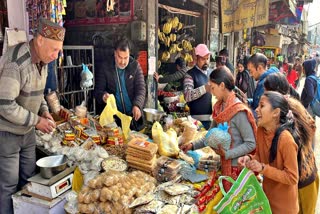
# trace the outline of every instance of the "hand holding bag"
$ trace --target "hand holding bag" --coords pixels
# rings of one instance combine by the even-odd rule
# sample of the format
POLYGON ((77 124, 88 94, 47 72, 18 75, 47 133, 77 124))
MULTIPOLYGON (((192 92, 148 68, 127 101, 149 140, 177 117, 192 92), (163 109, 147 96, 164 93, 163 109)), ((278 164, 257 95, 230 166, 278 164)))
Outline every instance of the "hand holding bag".
POLYGON ((224 196, 220 202, 213 208, 217 213, 228 214, 254 214, 258 213, 265 214, 272 214, 269 202, 262 188, 254 174, 250 169, 244 168, 241 172, 239 176, 235 182, 231 177, 225 176, 220 176, 218 180, 220 188, 224 196), (226 193, 222 184, 222 180, 227 180, 233 184, 230 190, 226 193))

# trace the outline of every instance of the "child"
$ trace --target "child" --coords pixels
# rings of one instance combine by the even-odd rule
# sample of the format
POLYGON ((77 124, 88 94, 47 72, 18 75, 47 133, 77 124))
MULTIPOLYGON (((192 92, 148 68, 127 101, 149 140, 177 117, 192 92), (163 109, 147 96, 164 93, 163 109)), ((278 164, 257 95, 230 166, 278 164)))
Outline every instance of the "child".
MULTIPOLYGON (((228 131, 231 136, 232 142, 229 150, 225 151, 220 145, 220 149, 215 152, 221 156, 222 168, 222 174, 236 179, 240 172, 237 163, 237 159, 242 156, 255 150, 256 144, 255 136, 256 130, 256 126, 253 115, 250 109, 238 99, 233 91, 235 87, 233 76, 229 70, 224 66, 216 69, 210 74, 210 79, 211 93, 216 97, 217 101, 214 106, 212 115, 213 121, 210 128, 217 126, 217 124, 227 122, 229 126, 229 130, 228 131)), ((186 151, 191 149, 195 150, 205 146, 203 138, 197 142, 193 142, 187 145, 183 146, 182 150, 186 151)), ((227 192, 231 186, 231 183, 224 183, 224 186, 227 192)))
POLYGON ((255 88, 254 81, 252 77, 250 75, 246 68, 246 63, 243 61, 245 60, 239 60, 237 64, 237 66, 238 72, 236 76, 236 80, 235 84, 240 90, 246 94, 248 98, 252 98, 255 88))
POLYGON ((240 165, 245 166, 255 172, 261 173, 264 177, 263 182, 263 188, 269 200, 272 211, 273 214, 293 213, 297 214, 299 210, 298 197, 298 180, 299 176, 298 167, 298 160, 297 158, 298 150, 296 130, 294 130, 294 124, 296 121, 289 107, 289 104, 285 96, 277 92, 267 91, 261 98, 257 110, 256 108, 258 129, 257 132, 257 151, 254 156, 247 155, 239 158, 238 162, 240 165))

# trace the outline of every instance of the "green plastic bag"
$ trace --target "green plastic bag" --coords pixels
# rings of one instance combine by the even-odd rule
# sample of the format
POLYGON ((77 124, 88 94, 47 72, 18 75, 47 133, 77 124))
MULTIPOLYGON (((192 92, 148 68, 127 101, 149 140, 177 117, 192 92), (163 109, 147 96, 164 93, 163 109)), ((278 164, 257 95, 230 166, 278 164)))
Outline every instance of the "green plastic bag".
POLYGON ((220 188, 224 196, 220 202, 213 208, 217 213, 228 214, 235 214, 233 213, 242 214, 259 214, 257 213, 266 214, 272 214, 269 202, 262 188, 254 174, 250 169, 244 168, 241 172, 239 176, 235 182, 231 177, 225 176, 220 176, 218 180, 220 188), (233 184, 230 190, 226 193, 222 184, 222 180, 227 180, 233 184))

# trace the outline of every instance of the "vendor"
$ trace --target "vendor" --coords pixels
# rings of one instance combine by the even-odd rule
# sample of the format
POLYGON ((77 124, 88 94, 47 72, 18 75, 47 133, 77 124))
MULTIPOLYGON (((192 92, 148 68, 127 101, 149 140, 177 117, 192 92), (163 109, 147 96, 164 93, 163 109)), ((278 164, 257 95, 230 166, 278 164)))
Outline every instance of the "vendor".
POLYGON ((211 91, 210 87, 208 83, 209 70, 209 66, 210 52, 205 44, 199 44, 195 49, 196 61, 196 65, 192 69, 188 71, 184 79, 184 97, 190 109, 190 113, 193 118, 199 120, 207 130, 211 125, 210 119, 212 112, 212 96, 210 92, 211 91))
POLYGON ((175 63, 176 67, 176 71, 172 74, 164 76, 165 77, 160 77, 158 73, 156 72, 155 71, 154 76, 157 82, 160 83, 169 83, 182 80, 185 76, 187 71, 188 71, 185 60, 182 58, 180 57, 176 59, 175 63))
MULTIPOLYGON (((110 94, 114 94, 118 110, 125 114, 133 117, 130 129, 140 131, 143 127, 142 112, 145 102, 146 90, 146 86, 142 70, 138 62, 131 57, 130 54, 131 49, 129 40, 125 38, 121 38, 115 43, 114 54, 112 57, 113 60, 108 60, 99 67, 101 68, 96 70, 95 81, 94 95, 97 101, 97 113, 100 114, 105 106, 108 98, 110 94)), ((117 124, 120 126, 121 121, 116 120, 117 124)))
POLYGON ((64 28, 50 21, 40 18, 37 34, 30 42, 22 43, 12 47, 4 54, 0 64, 0 106, 0 190, 0 214, 9 214, 13 213, 13 208, 11 196, 23 186, 27 183, 27 179, 34 175, 36 164, 36 149, 35 128, 45 133, 51 133, 55 127, 55 122, 50 114, 43 94, 46 82, 47 74, 47 64, 57 58, 59 53, 62 49, 65 32, 64 28))

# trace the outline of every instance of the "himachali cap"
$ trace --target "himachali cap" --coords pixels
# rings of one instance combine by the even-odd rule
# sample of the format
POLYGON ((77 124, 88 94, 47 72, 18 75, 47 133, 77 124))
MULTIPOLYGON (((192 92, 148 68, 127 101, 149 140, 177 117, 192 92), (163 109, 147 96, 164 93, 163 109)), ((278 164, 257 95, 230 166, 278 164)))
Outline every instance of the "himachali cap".
POLYGON ((41 17, 38 24, 38 28, 37 32, 44 37, 47 38, 59 41, 64 41, 65 33, 65 28, 62 27, 58 24, 50 21, 41 17))

